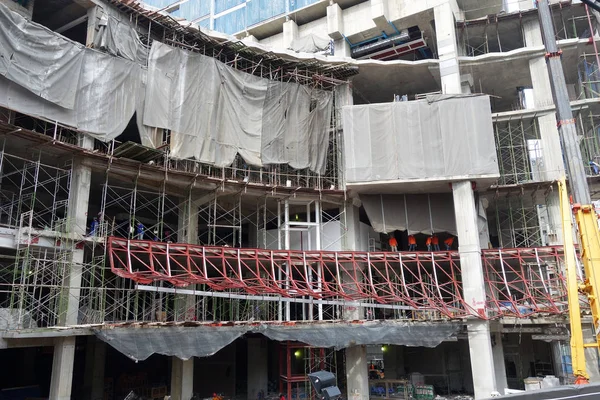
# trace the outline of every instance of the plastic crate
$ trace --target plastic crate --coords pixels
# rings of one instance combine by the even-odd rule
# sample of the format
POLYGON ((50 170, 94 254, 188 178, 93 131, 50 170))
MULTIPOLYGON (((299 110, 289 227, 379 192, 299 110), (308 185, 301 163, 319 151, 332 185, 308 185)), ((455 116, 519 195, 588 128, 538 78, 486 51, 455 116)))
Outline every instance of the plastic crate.
POLYGON ((416 385, 414 391, 414 395, 415 399, 420 400, 433 400, 435 396, 434 391, 434 389, 432 385, 416 385))

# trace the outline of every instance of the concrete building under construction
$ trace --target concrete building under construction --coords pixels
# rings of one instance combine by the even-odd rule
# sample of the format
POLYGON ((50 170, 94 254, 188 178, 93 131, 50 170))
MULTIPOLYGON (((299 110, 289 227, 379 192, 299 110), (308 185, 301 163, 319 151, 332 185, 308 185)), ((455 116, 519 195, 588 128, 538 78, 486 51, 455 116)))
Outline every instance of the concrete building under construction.
MULTIPOLYGON (((565 169, 536 5, 532 0, 147 0, 0 0, 0 366, 0 398, 123 399, 131 392, 148 399, 186 400, 214 397, 244 400, 316 398, 306 375, 323 369, 335 373, 344 398, 355 400, 470 395, 482 400, 507 389, 523 389, 526 378, 553 375, 564 384, 572 382, 567 298, 557 180, 565 169)), ((600 84, 598 47, 600 16, 576 0, 550 1, 555 30, 592 196, 600 200, 600 84)), ((591 381, 600 379, 597 349, 587 348, 586 355, 591 381)))

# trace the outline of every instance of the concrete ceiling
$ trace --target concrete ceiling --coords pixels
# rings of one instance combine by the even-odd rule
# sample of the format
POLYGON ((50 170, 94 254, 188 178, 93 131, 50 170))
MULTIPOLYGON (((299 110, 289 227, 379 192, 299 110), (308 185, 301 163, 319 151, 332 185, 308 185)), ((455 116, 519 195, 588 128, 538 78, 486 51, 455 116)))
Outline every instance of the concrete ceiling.
POLYGON ((355 104, 376 103, 393 101, 393 94, 408 94, 411 98, 414 94, 431 92, 440 90, 439 77, 437 70, 437 60, 426 60, 415 62, 406 62, 402 61, 384 62, 371 61, 359 62, 359 74, 352 79, 355 104))
POLYGON ((486 15, 499 13, 502 9, 503 0, 457 0, 460 9, 464 11, 466 19, 474 19, 482 17, 486 15))
POLYGON ((95 5, 93 2, 88 0, 46 0, 44 1, 37 1, 34 3, 33 16, 32 18, 34 22, 37 22, 53 30, 56 30, 82 17, 86 16, 88 9, 95 5))

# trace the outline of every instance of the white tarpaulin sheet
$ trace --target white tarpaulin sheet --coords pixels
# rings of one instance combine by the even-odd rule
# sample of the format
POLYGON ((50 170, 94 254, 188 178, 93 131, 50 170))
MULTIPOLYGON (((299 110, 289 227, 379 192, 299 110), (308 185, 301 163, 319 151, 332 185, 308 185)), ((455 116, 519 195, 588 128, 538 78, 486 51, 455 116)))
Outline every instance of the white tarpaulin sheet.
POLYGON ((121 134, 134 114, 141 83, 141 67, 136 63, 93 50, 71 41, 37 24, 28 21, 0 4, 0 76, 0 106, 33 116, 43 118, 76 128, 104 141, 109 141, 121 134))
POLYGON ((409 234, 421 233, 430 235, 434 233, 445 232, 457 235, 452 193, 447 194, 403 195, 360 195, 360 199, 364 207, 372 227, 376 232, 389 233, 397 230, 402 231, 407 230, 409 234))
POLYGON ((409 181, 488 177, 499 175, 493 131, 489 96, 451 97, 438 96, 426 100, 350 106, 343 107, 343 118, 346 170, 346 175, 348 183, 382 181, 409 181))
POLYGON ((314 53, 327 50, 329 48, 331 40, 329 37, 313 34, 309 34, 298 38, 292 41, 289 48, 290 49, 296 52, 314 53))
MULTIPOLYGON (((291 83, 275 82, 236 70, 212 58, 169 46, 155 41, 151 49, 146 89, 143 126, 171 129, 172 155, 179 158, 193 158, 222 167, 232 163, 236 154, 240 154, 248 164, 255 165, 286 163, 297 169, 309 168, 315 172, 324 173, 328 146, 328 135, 332 104, 332 93, 313 89, 291 83)), ((142 130, 143 143, 153 143, 149 130, 142 130)))

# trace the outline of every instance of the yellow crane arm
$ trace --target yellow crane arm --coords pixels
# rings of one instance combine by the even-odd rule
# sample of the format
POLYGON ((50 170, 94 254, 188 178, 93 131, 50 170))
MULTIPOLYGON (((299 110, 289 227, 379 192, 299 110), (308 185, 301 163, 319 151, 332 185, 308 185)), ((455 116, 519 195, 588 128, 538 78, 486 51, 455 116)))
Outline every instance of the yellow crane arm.
POLYGON ((577 271, 577 265, 573 234, 572 212, 567 192, 566 182, 564 178, 559 181, 558 185, 560 197, 560 206, 564 239, 564 259, 567 275, 567 289, 571 337, 570 343, 573 374, 576 376, 578 383, 589 380, 586 368, 584 341, 583 336, 579 298, 579 289, 577 271))

